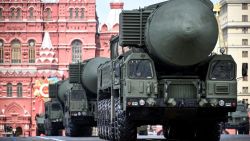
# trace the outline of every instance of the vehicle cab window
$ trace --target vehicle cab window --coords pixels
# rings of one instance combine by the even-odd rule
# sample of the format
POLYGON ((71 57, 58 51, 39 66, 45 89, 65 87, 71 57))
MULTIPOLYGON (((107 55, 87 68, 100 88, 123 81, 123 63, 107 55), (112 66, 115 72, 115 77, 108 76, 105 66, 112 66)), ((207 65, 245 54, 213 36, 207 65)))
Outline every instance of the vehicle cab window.
POLYGON ((213 80, 230 80, 234 79, 235 67, 233 62, 229 61, 228 61, 222 60, 224 61, 216 61, 212 63, 211 68, 210 79, 213 80))
POLYGON ((59 104, 54 103, 53 105, 52 103, 52 109, 55 111, 59 111, 61 109, 59 104))
POLYGON ((128 70, 129 78, 134 79, 149 79, 153 78, 153 74, 152 63, 151 64, 150 60, 130 60, 128 64, 128 70))

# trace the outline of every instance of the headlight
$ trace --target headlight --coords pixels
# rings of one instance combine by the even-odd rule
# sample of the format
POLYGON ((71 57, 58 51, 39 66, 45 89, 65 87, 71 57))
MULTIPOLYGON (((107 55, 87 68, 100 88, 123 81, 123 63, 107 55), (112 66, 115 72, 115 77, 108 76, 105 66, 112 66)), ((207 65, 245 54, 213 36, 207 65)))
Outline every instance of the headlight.
POLYGON ((220 106, 224 106, 225 104, 226 103, 222 100, 220 100, 219 103, 220 106))
POLYGON ((138 106, 138 102, 132 102, 132 106, 138 106))
POLYGON ((244 117, 243 119, 242 117, 243 121, 244 121, 248 120, 244 117))
POLYGON ((81 112, 78 112, 78 116, 82 115, 81 114, 81 112))
POLYGON ((140 105, 143 106, 145 105, 145 100, 141 99, 139 102, 140 105))

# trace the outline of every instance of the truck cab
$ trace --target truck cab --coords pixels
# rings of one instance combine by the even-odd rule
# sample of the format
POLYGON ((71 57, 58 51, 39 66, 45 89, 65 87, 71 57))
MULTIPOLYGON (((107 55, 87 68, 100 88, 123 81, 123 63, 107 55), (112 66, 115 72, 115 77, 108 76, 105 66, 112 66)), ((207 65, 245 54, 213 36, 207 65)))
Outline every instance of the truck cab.
POLYGON ((231 112, 227 115, 229 115, 228 121, 225 125, 225 128, 228 129, 234 129, 238 130, 238 133, 241 134, 249 134, 249 118, 246 104, 239 102, 238 101, 237 107, 235 112, 231 112))
POLYGON ((54 101, 49 101, 45 103, 45 134, 48 135, 59 135, 59 130, 63 128, 63 110, 62 106, 58 100, 52 100, 54 101))

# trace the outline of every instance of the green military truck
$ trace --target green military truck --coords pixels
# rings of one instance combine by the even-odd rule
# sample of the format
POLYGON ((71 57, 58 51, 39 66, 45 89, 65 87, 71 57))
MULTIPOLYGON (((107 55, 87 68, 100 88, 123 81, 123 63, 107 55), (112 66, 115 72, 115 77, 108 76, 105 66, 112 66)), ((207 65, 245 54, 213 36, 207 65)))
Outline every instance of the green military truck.
POLYGON ((50 136, 56 136, 61 135, 59 131, 60 130, 62 129, 63 125, 63 113, 61 104, 56 100, 52 98, 51 101, 49 101, 45 102, 45 116, 44 123, 45 131, 45 135, 50 136))
MULTIPOLYGON (((69 79, 63 80, 57 83, 49 85, 49 97, 51 98, 51 102, 57 104, 60 111, 56 112, 51 112, 47 114, 47 125, 46 129, 48 134, 56 135, 54 134, 57 133, 57 130, 65 129, 66 136, 92 136, 92 127, 96 125, 96 100, 97 74, 97 67, 101 64, 108 60, 105 58, 97 57, 97 58, 90 59, 79 63, 74 63, 69 65, 69 79), (59 125, 54 126, 55 123, 51 122, 53 116, 61 117, 57 120, 59 125)), ((49 103, 44 105, 47 106, 47 111, 54 108, 49 103)))
POLYGON ((37 114, 35 118, 36 122, 36 136, 40 136, 41 134, 45 134, 45 129, 44 125, 45 115, 44 113, 40 114, 37 114))
POLYGON ((242 104, 241 102, 237 104, 237 107, 235 112, 231 112, 229 113, 229 117, 228 121, 225 125, 225 128, 230 129, 236 129, 238 132, 238 134, 249 134, 249 117, 247 109, 247 105, 243 103, 242 104))
POLYGON ((137 137, 137 127, 144 125, 163 125, 163 134, 168 139, 181 140, 220 141, 220 123, 227 121, 228 112, 232 112, 236 110, 237 100, 236 64, 231 55, 221 54, 211 54, 216 44, 218 35, 218 27, 216 19, 213 12, 213 4, 208 0, 170 0, 143 8, 134 10, 123 10, 120 15, 119 30, 119 36, 112 39, 110 44, 111 56, 111 60, 98 67, 97 100, 98 104, 97 119, 97 123, 100 138, 115 141, 135 141, 137 137))

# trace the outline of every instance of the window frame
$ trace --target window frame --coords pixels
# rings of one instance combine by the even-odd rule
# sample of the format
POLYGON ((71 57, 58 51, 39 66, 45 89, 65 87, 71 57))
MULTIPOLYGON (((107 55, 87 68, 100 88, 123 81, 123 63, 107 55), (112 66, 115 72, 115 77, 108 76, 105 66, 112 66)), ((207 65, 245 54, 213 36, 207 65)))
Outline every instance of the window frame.
POLYGON ((82 49, 83 45, 82 41, 78 40, 74 40, 71 44, 72 50, 72 63, 76 63, 80 61, 82 61, 82 49), (74 45, 75 43, 75 47, 74 45))
POLYGON ((242 15, 242 22, 248 22, 248 15, 242 15))
POLYGON ((28 42, 29 52, 28 56, 29 60, 29 63, 35 63, 35 59, 36 55, 35 52, 36 54, 35 47, 36 49, 36 44, 35 40, 31 39, 33 40, 29 40, 28 42), (33 46, 29 44, 32 42, 34 42, 34 45, 33 46))
POLYGON ((75 11, 75 17, 76 19, 79 18, 79 8, 76 8, 75 11))
POLYGON ((5 41, 1 40, 0 41, 2 44, 0 47, 0 63, 4 63, 4 42, 5 41))
POLYGON ((128 61, 127 66, 127 75, 129 79, 138 80, 147 80, 154 79, 154 70, 153 66, 154 68, 153 63, 150 59, 132 59, 128 61), (139 60, 148 61, 150 63, 151 71, 151 77, 150 78, 148 77, 142 77, 144 78, 137 77, 135 78, 131 77, 130 72, 130 66, 131 68, 130 63, 132 61, 136 61, 134 60, 139 60))
POLYGON ((248 3, 242 3, 242 10, 248 10, 248 3))
POLYGON ((22 15, 22 9, 21 8, 17 8, 16 13, 16 19, 21 19, 22 15))
POLYGON ((15 8, 11 7, 13 8, 10 8, 10 19, 14 19, 15 15, 15 8))
POLYGON ((248 27, 243 27, 242 29, 242 33, 245 34, 249 33, 248 32, 248 27))
POLYGON ((69 8, 69 18, 72 19, 73 17, 73 8, 69 8))
POLYGON ((21 63, 22 62, 21 47, 21 42, 17 39, 15 39, 11 41, 11 63, 16 64, 21 63), (18 44, 18 46, 16 45, 15 47, 15 44, 18 44))
POLYGON ((31 7, 29 9, 29 17, 31 20, 34 16, 34 9, 35 8, 31 7))
POLYGON ((242 58, 248 58, 248 51, 242 51, 242 58))
POLYGON ((236 68, 234 67, 236 67, 234 62, 230 60, 216 60, 212 62, 211 63, 209 66, 209 72, 208 76, 209 80, 214 81, 230 81, 235 79, 236 77, 235 76, 236 70, 235 72, 236 68), (217 79, 213 79, 212 74, 214 71, 213 72, 214 68, 212 71, 213 64, 217 62, 220 62, 218 61, 223 61, 232 63, 233 67, 233 70, 232 70, 234 74, 233 73, 233 77, 229 79, 230 78, 226 79, 220 79, 222 78, 219 79, 215 78, 217 79))
POLYGON ((44 16, 45 20, 51 20, 52 18, 51 14, 52 16, 52 10, 50 8, 46 8, 44 12, 46 14, 44 16))
POLYGON ((85 9, 83 8, 81 8, 81 14, 80 18, 83 19, 85 15, 85 9))
POLYGON ((3 16, 3 8, 1 6, 0 11, 0 20, 2 20, 3 16))
POLYGON ((249 93, 248 89, 249 90, 247 86, 243 87, 242 88, 242 93, 244 94, 248 94, 249 93))
POLYGON ((247 46, 248 44, 248 39, 242 39, 242 44, 243 46, 247 46))
POLYGON ((22 97, 23 95, 23 87, 22 83, 18 83, 17 86, 17 97, 22 97))
POLYGON ((6 87, 6 91, 7 97, 12 97, 13 95, 13 87, 12 83, 7 83, 6 87))

